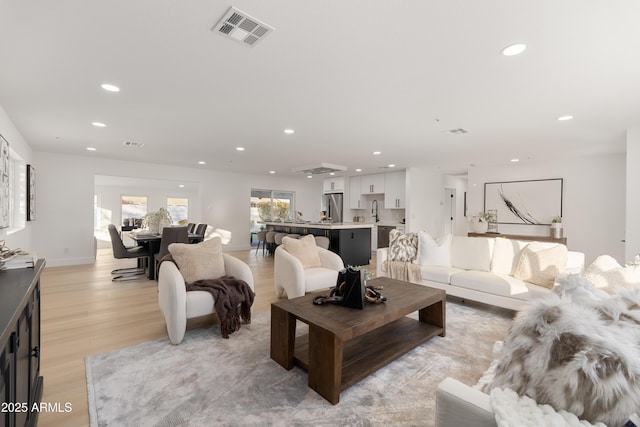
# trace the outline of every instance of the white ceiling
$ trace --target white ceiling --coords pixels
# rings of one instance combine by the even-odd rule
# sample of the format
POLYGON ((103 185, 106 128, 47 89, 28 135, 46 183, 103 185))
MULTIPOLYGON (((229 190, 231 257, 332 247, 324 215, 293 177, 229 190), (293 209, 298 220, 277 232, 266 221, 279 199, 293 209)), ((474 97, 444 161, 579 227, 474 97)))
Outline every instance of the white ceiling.
POLYGON ((533 161, 569 156, 624 151, 625 129, 640 126, 640 2, 636 0, 402 0, 241 0, 231 3, 208 0, 80 0, 46 1, 25 0, 0 2, 0 102, 25 139, 36 150, 250 173, 292 175, 291 168, 322 162, 344 164, 351 175, 357 167, 373 174, 392 162, 400 168, 432 164, 452 173, 466 170, 469 164, 507 164, 511 158, 533 161), (209 30, 232 5, 276 29, 252 49, 209 30), (528 49, 517 57, 502 57, 500 49, 515 42, 526 42, 528 49), (122 91, 114 95, 99 88, 104 81, 118 85, 122 91), (143 142, 144 148, 125 148, 123 141, 143 142), (573 121, 557 122, 557 116, 574 115, 573 121), (452 135, 446 131, 461 128, 468 134, 452 135), (107 123, 107 128, 92 127, 93 120, 107 123), (295 128, 294 135, 284 135, 284 128, 295 128))

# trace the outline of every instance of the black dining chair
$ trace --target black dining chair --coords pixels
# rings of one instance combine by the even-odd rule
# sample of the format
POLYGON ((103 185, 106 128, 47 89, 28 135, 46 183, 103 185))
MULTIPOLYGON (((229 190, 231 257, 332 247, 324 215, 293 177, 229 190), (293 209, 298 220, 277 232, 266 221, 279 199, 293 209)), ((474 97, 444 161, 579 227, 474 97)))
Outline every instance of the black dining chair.
POLYGON ((156 278, 158 272, 161 259, 169 253, 168 247, 172 243, 189 243, 188 232, 188 226, 181 227, 163 227, 162 234, 159 251, 155 256, 155 264, 156 278))
POLYGON ((112 276, 112 281, 122 281, 139 279, 141 275, 145 275, 144 260, 149 258, 150 254, 148 248, 142 246, 126 247, 123 242, 119 232, 114 224, 109 224, 108 229, 111 240, 114 258, 119 259, 142 259, 142 262, 138 264, 138 267, 116 269, 111 272, 112 276))
POLYGON ((195 231, 195 234, 202 236, 205 234, 208 224, 204 224, 200 223, 202 224, 198 224, 195 231))
POLYGON ((196 226, 196 224, 194 223, 188 223, 187 227, 188 233, 194 233, 196 226))

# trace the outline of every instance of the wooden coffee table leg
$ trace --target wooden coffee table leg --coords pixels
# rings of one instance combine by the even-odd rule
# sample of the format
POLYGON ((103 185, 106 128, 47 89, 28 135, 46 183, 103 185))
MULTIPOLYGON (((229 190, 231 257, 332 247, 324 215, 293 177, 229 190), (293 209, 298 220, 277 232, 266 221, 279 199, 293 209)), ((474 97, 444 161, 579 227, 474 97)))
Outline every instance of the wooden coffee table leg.
POLYGON ((343 343, 333 334, 313 325, 309 325, 309 356, 308 379, 308 385, 323 397, 334 405, 339 403, 341 385, 343 354, 343 343))
POLYGON ((446 336, 446 318, 445 301, 439 301, 429 306, 419 310, 419 321, 440 327, 443 329, 442 333, 439 335, 443 337, 446 336))
POLYGON ((271 309, 271 335, 270 354, 271 358, 286 369, 289 370, 293 368, 294 362, 295 331, 296 321, 295 317, 286 311, 272 304, 271 309))

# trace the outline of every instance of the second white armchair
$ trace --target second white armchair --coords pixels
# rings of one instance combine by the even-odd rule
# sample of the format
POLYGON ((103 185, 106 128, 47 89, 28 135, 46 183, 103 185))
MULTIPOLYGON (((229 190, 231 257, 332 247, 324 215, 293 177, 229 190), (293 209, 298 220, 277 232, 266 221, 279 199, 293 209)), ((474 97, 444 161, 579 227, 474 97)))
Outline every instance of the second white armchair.
POLYGON ((291 299, 305 295, 305 293, 335 286, 339 270, 344 269, 344 264, 340 256, 326 249, 316 246, 313 236, 309 235, 298 239, 294 239, 287 237, 283 238, 283 244, 276 249, 274 263, 274 280, 276 295, 280 297, 286 296, 291 299))

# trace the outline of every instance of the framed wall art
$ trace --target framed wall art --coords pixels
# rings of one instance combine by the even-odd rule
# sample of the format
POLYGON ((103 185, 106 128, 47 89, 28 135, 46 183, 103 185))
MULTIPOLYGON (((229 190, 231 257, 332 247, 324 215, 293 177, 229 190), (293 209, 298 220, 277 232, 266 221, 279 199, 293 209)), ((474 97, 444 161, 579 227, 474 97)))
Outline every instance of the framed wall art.
POLYGON ((0 228, 6 228, 10 226, 9 209, 10 185, 9 179, 10 175, 9 166, 10 168, 9 159, 9 144, 4 137, 0 134, 0 228))
POLYGON ((36 216, 35 210, 36 204, 36 173, 35 168, 31 165, 27 165, 27 220, 31 221, 35 220, 36 216))
POLYGON ((563 178, 549 179, 485 183, 484 194, 484 212, 491 210, 497 210, 497 223, 502 224, 550 225, 553 216, 562 216, 563 178))

